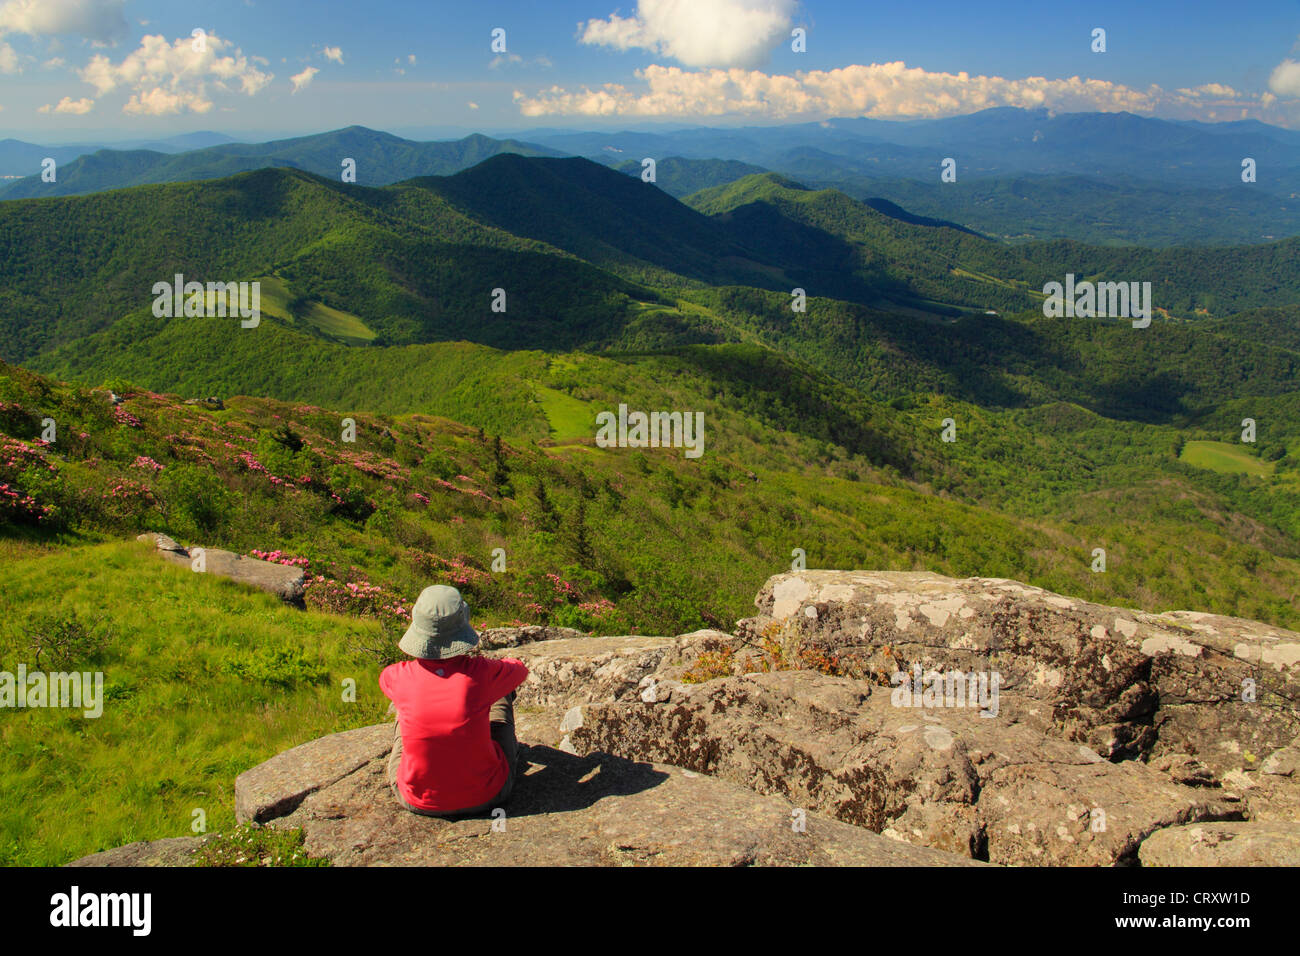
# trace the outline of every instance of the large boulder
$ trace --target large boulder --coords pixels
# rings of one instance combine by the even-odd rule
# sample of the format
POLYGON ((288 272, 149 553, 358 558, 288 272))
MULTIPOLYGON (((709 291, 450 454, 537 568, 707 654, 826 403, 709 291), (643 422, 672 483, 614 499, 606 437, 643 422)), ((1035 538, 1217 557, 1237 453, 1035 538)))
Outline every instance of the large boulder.
POLYGON ((235 777, 236 819, 240 822, 262 823, 291 813, 309 795, 332 784, 376 758, 390 752, 393 741, 392 725, 378 725, 335 734, 314 740, 279 754, 235 777))
POLYGON ((1004 715, 990 719, 971 709, 931 710, 897 706, 890 693, 859 681, 805 670, 750 674, 688 686, 667 679, 639 700, 589 704, 569 718, 569 738, 578 753, 610 752, 630 759, 659 761, 727 779, 761 793, 779 794, 797 805, 903 840, 1002 864, 1109 865, 1133 863, 1140 841, 1157 829, 1193 821, 1242 817, 1241 801, 1215 787, 1188 787, 1137 761, 1110 763, 1088 747, 1044 735, 1030 725, 1004 715))
POLYGON ((1143 866, 1199 866, 1212 867, 1235 866, 1300 866, 1300 823, 1223 822, 1175 827, 1157 831, 1142 843, 1139 854, 1143 866))
POLYGON ((385 724, 311 741, 240 775, 236 785, 240 819, 269 821, 271 825, 301 828, 307 852, 340 865, 855 865, 969 865, 968 859, 896 841, 815 813, 797 813, 787 800, 757 794, 732 783, 673 767, 634 762, 607 755, 578 757, 544 746, 522 746, 524 771, 501 818, 490 815, 454 820, 416 815, 400 807, 385 782, 386 752, 376 753, 378 741, 392 741, 393 724, 385 724))
POLYGON ((183 547, 167 535, 151 532, 138 535, 137 540, 152 544, 164 560, 196 570, 201 567, 204 572, 245 584, 274 595, 287 603, 302 605, 305 588, 305 573, 302 568, 283 565, 214 548, 183 547), (195 564, 201 552, 202 563, 195 564))
POLYGON ((206 837, 175 837, 149 841, 139 841, 83 857, 66 864, 71 867, 175 867, 192 865, 195 851, 202 845, 206 837))
POLYGON ((523 625, 480 629, 481 648, 485 650, 516 647, 536 642, 582 638, 588 636, 582 632, 572 628, 547 625, 523 625))
POLYGON ((674 637, 634 636, 574 637, 525 643, 484 651, 487 656, 521 659, 529 667, 529 677, 518 690, 514 708, 519 737, 572 750, 564 736, 563 715, 575 707, 594 702, 639 699, 648 685, 661 678, 679 675, 705 652, 732 644, 735 636, 712 630, 702 630, 674 637))
POLYGON ((955 579, 929 573, 807 570, 770 577, 755 601, 760 615, 739 623, 738 636, 750 642, 794 640, 835 660, 841 672, 886 685, 894 673, 921 670, 998 671, 1020 717, 1034 707, 1053 734, 1088 745, 1109 759, 1190 754, 1218 774, 1257 772, 1262 761, 1300 734, 1300 634, 1253 621, 1193 612, 1153 613, 1094 604, 1004 579, 955 579))

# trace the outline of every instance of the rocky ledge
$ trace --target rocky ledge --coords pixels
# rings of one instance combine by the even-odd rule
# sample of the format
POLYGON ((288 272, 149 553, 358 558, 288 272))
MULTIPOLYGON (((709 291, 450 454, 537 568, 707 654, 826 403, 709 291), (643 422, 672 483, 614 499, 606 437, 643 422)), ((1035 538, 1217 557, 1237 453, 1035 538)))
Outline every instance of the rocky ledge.
MULTIPOLYGON (((522 658, 531 668, 515 707, 526 770, 503 817, 452 821, 415 816, 399 809, 382 783, 392 724, 363 728, 305 743, 245 772, 236 781, 239 819, 303 829, 307 850, 339 864, 573 864, 1164 865, 1295 865, 1300 833, 1300 634, 1246 620, 1186 612, 1156 614, 1098 605, 1000 579, 952 579, 925 573, 808 571, 773 576, 757 597, 758 616, 739 622, 735 634, 710 630, 672 637, 584 637, 545 630, 505 632, 485 641, 485 654, 522 658), (917 685, 900 691, 901 674, 917 685)), ((175 864, 184 847, 158 840, 79 860, 83 865, 175 864)))
POLYGON ((305 590, 305 572, 301 569, 238 554, 227 550, 194 546, 183 547, 167 535, 155 532, 148 532, 137 536, 137 540, 152 545, 160 556, 167 561, 254 587, 272 594, 289 604, 301 607, 305 590))

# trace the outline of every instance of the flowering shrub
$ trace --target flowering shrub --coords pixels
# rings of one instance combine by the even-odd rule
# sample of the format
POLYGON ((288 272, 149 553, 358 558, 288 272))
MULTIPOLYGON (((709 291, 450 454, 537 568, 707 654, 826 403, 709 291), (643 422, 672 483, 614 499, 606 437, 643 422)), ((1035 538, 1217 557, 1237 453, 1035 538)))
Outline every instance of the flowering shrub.
POLYGON ((132 480, 127 479, 116 484, 101 494, 101 498, 126 501, 131 500, 148 501, 151 505, 155 500, 152 490, 148 487, 132 480))
POLYGON ((131 479, 123 479, 102 492, 100 496, 101 514, 111 522, 117 524, 138 524, 142 512, 153 510, 158 507, 158 500, 151 488, 131 479))
POLYGON ((114 406, 112 413, 114 421, 121 425, 125 425, 132 428, 142 428, 143 424, 141 420, 120 406, 114 406))
POLYGON ((273 473, 262 464, 250 451, 240 451, 235 457, 234 461, 246 471, 252 473, 260 473, 266 476, 268 481, 274 486, 290 486, 294 484, 293 479, 283 478, 273 473))
POLYGON ((63 517, 57 505, 68 501, 68 490, 57 466, 45 458, 43 449, 49 447, 49 443, 37 438, 30 443, 6 437, 0 447, 0 516, 13 523, 51 525, 60 523, 63 517))
POLYGON ((248 553, 253 557, 266 561, 283 565, 306 568, 311 563, 307 557, 292 557, 285 555, 281 550, 265 551, 253 549, 248 553))
POLYGON ((398 481, 405 482, 409 480, 408 471, 398 463, 390 459, 378 459, 364 453, 345 451, 340 453, 336 460, 338 464, 350 465, 354 469, 372 477, 387 481, 398 481))
POLYGON ((146 456, 137 456, 131 467, 149 470, 156 473, 163 470, 164 466, 151 458, 146 456))
POLYGON ((392 590, 365 580, 345 582, 322 576, 311 576, 305 583, 304 601, 307 605, 326 612, 364 617, 374 617, 384 622, 406 624, 410 621, 410 609, 404 606, 399 595, 392 590))
MULTIPOLYGON (((0 448, 0 469, 5 469, 8 474, 15 475, 33 467, 42 468, 52 472, 57 471, 57 466, 47 461, 40 450, 19 439, 6 438, 0 448)), ((32 444, 43 447, 49 446, 47 442, 37 439, 32 444)))
POLYGON ((609 623, 616 611, 615 603, 604 597, 589 598, 572 582, 554 573, 527 576, 522 583, 528 590, 515 591, 515 597, 523 601, 522 608, 536 619, 530 623, 549 624, 589 631, 609 623))
POLYGON ((0 400, 0 431, 12 434, 20 434, 29 433, 38 427, 38 416, 31 412, 21 405, 0 400))
POLYGON ((468 587, 473 588, 486 584, 490 579, 490 573, 469 565, 461 558, 445 558, 430 552, 412 549, 408 554, 412 565, 426 577, 444 579, 459 588, 468 587))
POLYGON ((433 479, 437 485, 445 489, 481 499, 489 502, 493 500, 490 496, 478 489, 464 488, 458 486, 451 482, 438 478, 433 479))
POLYGON ((52 505, 39 503, 33 496, 7 483, 0 483, 0 519, 6 519, 17 524, 34 524, 49 520, 53 515, 54 510, 52 505))

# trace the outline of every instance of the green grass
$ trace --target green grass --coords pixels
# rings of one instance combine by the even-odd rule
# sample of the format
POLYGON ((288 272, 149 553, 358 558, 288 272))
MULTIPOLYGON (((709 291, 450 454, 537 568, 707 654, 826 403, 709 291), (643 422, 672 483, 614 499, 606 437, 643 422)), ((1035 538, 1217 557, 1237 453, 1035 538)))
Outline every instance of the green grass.
POLYGON ((1264 462, 1240 446, 1218 441, 1192 440, 1186 442, 1179 457, 1183 461, 1194 466, 1228 474, 1245 474, 1264 478, 1273 475, 1274 465, 1270 462, 1264 462))
POLYGON ((575 399, 563 392, 546 386, 538 386, 537 390, 540 401, 550 426, 552 439, 558 443, 571 442, 595 436, 595 411, 586 403, 575 399))
MULTIPOLYGON (((297 318, 329 336, 350 343, 368 343, 376 337, 376 333, 367 326, 361 318, 352 313, 335 309, 315 301, 308 301, 300 311, 297 318)), ((262 276, 257 279, 261 284, 261 308, 267 313, 282 320, 294 321, 289 306, 295 297, 285 280, 277 276, 262 276)))
POLYGON ((348 645, 351 638, 375 638, 378 623, 290 609, 268 595, 168 564, 134 541, 67 547, 47 553, 5 543, 0 608, 6 623, 0 634, 0 669, 14 672, 21 661, 32 667, 22 631, 30 608, 71 615, 88 624, 103 642, 99 660, 74 661, 68 669, 103 671, 105 703, 99 719, 62 709, 0 710, 0 741, 6 756, 0 768, 0 862, 9 865, 59 865, 77 857, 138 840, 190 835, 201 810, 209 832, 233 826, 234 776, 285 749, 326 734, 382 721, 387 703, 377 685, 378 663, 355 658, 348 645), (278 653, 283 660, 300 661, 301 680, 282 670, 277 683, 238 676, 278 653), (356 703, 343 702, 343 679, 356 681, 356 703))
POLYGON ((304 834, 300 828, 285 829, 258 826, 254 824, 243 824, 228 833, 215 834, 197 850, 194 865, 204 867, 315 867, 330 866, 328 860, 310 857, 304 847, 304 834))

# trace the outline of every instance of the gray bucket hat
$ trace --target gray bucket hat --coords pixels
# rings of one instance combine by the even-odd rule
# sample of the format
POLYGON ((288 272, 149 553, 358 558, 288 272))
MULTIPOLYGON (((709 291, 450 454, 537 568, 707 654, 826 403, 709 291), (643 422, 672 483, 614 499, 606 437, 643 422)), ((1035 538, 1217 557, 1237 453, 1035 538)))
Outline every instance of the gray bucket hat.
POLYGON ((412 622, 399 642, 399 648, 408 655, 421 659, 440 660, 465 654, 479 644, 479 635, 470 625, 470 612, 459 591, 451 586, 435 585, 423 589, 412 610, 412 622))

